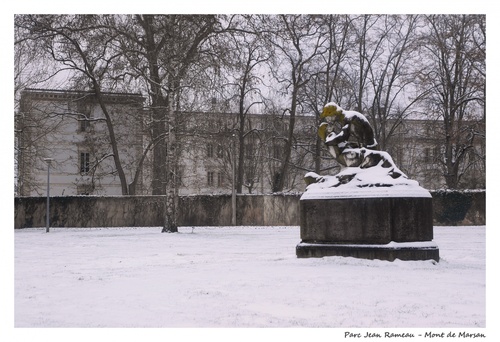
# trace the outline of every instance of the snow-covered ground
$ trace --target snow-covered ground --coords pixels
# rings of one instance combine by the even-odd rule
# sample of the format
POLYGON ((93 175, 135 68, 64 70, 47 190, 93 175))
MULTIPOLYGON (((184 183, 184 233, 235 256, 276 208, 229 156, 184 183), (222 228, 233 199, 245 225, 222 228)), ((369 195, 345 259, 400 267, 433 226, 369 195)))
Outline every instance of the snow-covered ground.
POLYGON ((160 234, 160 228, 105 228, 53 229, 47 234, 44 229, 15 230, 15 274, 14 322, 16 327, 311 327, 352 329, 357 328, 456 328, 464 329, 484 328, 486 324, 486 279, 485 226, 463 227, 434 227, 434 240, 440 248, 441 261, 384 261, 337 257, 298 259, 295 255, 295 247, 300 240, 299 227, 181 227, 177 234, 160 234))

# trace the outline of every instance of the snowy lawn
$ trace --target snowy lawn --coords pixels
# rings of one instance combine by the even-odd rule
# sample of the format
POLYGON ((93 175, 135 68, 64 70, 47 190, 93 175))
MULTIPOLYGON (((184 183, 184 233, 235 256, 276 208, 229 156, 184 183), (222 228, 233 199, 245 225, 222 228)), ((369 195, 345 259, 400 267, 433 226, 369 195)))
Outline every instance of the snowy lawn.
POLYGON ((441 261, 384 261, 337 257, 327 257, 319 259, 297 259, 294 248, 300 241, 299 227, 196 227, 181 227, 178 234, 160 234, 161 228, 105 228, 53 229, 47 234, 44 229, 15 230, 15 269, 15 327, 275 327, 376 328, 484 328, 486 324, 486 279, 485 226, 473 227, 434 227, 434 240, 440 248, 441 261))

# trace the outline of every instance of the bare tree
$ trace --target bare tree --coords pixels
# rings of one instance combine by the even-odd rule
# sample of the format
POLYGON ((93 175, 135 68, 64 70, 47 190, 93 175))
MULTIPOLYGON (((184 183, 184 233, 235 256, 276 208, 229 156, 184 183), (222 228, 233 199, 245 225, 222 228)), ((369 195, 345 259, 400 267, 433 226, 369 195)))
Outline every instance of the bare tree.
POLYGON ((353 87, 354 102, 343 104, 343 108, 350 108, 357 111, 362 112, 366 109, 363 101, 366 97, 369 85, 370 69, 375 61, 384 52, 383 45, 387 32, 379 29, 381 20, 383 20, 383 15, 363 15, 352 19, 353 26, 351 26, 355 35, 355 42, 356 47, 353 51, 353 53, 348 55, 349 67, 347 73, 350 77, 350 83, 353 87))
POLYGON ((429 92, 424 89, 416 94, 416 76, 418 72, 418 32, 421 21, 419 16, 408 15, 404 16, 398 15, 388 15, 381 19, 379 28, 384 52, 369 64, 369 72, 368 83, 371 87, 370 96, 371 102, 366 103, 367 115, 373 123, 374 132, 381 150, 387 150, 390 139, 396 132, 400 124, 414 112, 421 99, 429 92))
MULTIPOLYGON (((326 49, 312 68, 317 67, 307 84, 302 101, 304 108, 314 114, 316 118, 314 125, 311 129, 314 133, 319 125, 320 115, 324 105, 329 102, 333 101, 337 103, 349 102, 349 94, 352 93, 352 86, 347 82, 347 76, 344 69, 347 57, 351 50, 352 38, 351 25, 352 17, 345 15, 327 15, 319 18, 319 23, 321 26, 321 33, 325 38, 325 45, 326 49)), ((310 136, 313 140, 312 147, 310 152, 313 156, 314 162, 314 171, 320 173, 322 169, 323 152, 324 144, 316 133, 310 136)), ((333 160, 330 156, 326 158, 329 161, 333 160)))
MULTIPOLYGON (((35 188, 26 172, 19 173, 20 169, 25 170, 28 168, 24 164, 28 162, 28 154, 27 147, 31 143, 26 141, 26 136, 25 131, 31 125, 35 127, 40 126, 40 122, 36 122, 28 123, 23 110, 20 110, 20 91, 26 88, 35 87, 40 84, 46 86, 47 82, 57 74, 57 70, 51 62, 46 56, 42 47, 36 44, 32 44, 31 34, 28 29, 15 25, 14 28, 14 79, 15 137, 14 150, 15 172, 15 192, 19 194, 23 193, 22 189, 33 189, 35 188)), ((33 161, 27 164, 32 165, 33 161)))
MULTIPOLYGON (((259 15, 237 16, 193 15, 78 15, 74 16, 16 15, 16 91, 25 85, 24 81, 45 81, 55 74, 69 71, 73 83, 92 93, 103 113, 110 151, 96 153, 94 164, 113 159, 113 170, 118 176, 123 194, 134 194, 147 158, 152 155, 152 194, 166 195, 166 217, 163 231, 176 231, 176 200, 181 177, 180 160, 183 156, 180 141, 186 116, 179 114, 191 110, 233 112, 236 119, 214 131, 207 130, 205 122, 197 122, 195 131, 204 137, 222 135, 221 143, 236 138, 237 167, 236 188, 241 193, 244 187, 253 192, 258 178, 263 180, 262 171, 267 168, 273 191, 284 191, 288 179, 293 186, 295 171, 309 170, 310 157, 316 171, 324 171, 321 155, 321 143, 315 134, 316 122, 307 127, 298 125, 301 114, 319 114, 325 103, 335 101, 345 108, 361 111, 369 117, 381 148, 387 150, 395 134, 404 134, 400 129, 406 118, 417 112, 440 124, 431 134, 442 134, 442 167, 448 188, 462 186, 468 172, 474 168, 484 170, 485 156, 476 144, 484 145, 485 103, 485 18, 479 15, 448 16, 378 15, 259 15), (125 165, 116 118, 106 103, 105 94, 110 91, 142 92, 147 94, 148 109, 138 122, 144 126, 146 142, 141 156, 130 165, 125 165), (258 127, 251 123, 250 117, 256 110, 270 114, 258 127), (49 59, 58 68, 45 70, 51 63, 39 63, 49 59)), ((220 158, 220 172, 228 172, 233 159, 220 158)), ((83 113, 76 111, 71 113, 76 120, 87 119, 83 113)), ((415 161, 419 152, 416 148, 413 155, 415 161)))
POLYGON ((227 100, 235 103, 237 118, 237 124, 234 128, 238 143, 238 158, 236 177, 236 193, 242 193, 243 185, 251 191, 256 180, 256 165, 258 161, 255 154, 259 145, 258 140, 259 127, 252 127, 248 116, 255 107, 262 107, 265 101, 262 91, 264 84, 262 75, 265 64, 270 58, 269 52, 265 47, 259 36, 255 32, 251 32, 252 28, 247 21, 252 20, 251 24, 255 25, 255 17, 240 18, 238 30, 230 30, 227 42, 231 49, 231 59, 226 62, 227 81, 222 86, 227 100))
POLYGON ((287 133, 283 138, 284 144, 283 155, 280 168, 274 175, 273 192, 283 191, 290 166, 295 137, 294 132, 299 103, 299 97, 305 86, 309 81, 311 76, 310 69, 318 57, 325 49, 323 44, 325 39, 320 33, 320 28, 314 16, 304 15, 280 15, 263 18, 263 33, 268 42, 282 59, 283 65, 274 72, 274 76, 279 83, 283 84, 289 95, 289 102, 283 113, 288 122, 287 133))
POLYGON ((430 15, 425 18, 430 30, 423 32, 422 43, 425 51, 425 55, 429 60, 425 74, 421 74, 422 86, 433 90, 426 100, 426 106, 429 113, 437 113, 442 124, 443 152, 441 162, 444 177, 447 188, 454 189, 460 187, 462 177, 473 164, 474 158, 469 158, 475 150, 476 139, 484 139, 485 74, 484 70, 485 60, 484 15, 430 15))
MULTIPOLYGON (((112 151, 110 155, 113 159, 118 176, 121 184, 122 194, 129 195, 130 191, 120 156, 119 139, 115 132, 114 121, 104 99, 105 87, 111 87, 115 82, 110 76, 111 66, 119 62, 122 56, 114 50, 113 43, 115 36, 109 28, 112 24, 111 16, 90 16, 86 15, 68 16, 25 15, 16 17, 16 25, 30 32, 29 40, 34 44, 39 44, 54 62, 62 66, 61 70, 68 70, 72 72, 75 84, 85 84, 84 88, 91 90, 104 115, 104 120, 107 130, 110 146, 112 151)), ((142 167, 142 159, 137 169, 132 185, 134 186, 142 167)), ((89 120, 85 116, 83 120, 89 120)))
POLYGON ((193 63, 200 57, 202 44, 216 31, 218 23, 217 17, 212 15, 201 16, 193 15, 137 15, 133 17, 135 23, 127 23, 120 28, 120 33, 123 37, 122 46, 128 53, 128 60, 137 76, 143 78, 149 89, 152 116, 151 131, 151 139, 154 143, 153 152, 153 194, 166 194, 166 211, 163 232, 177 232, 176 214, 178 165, 178 144, 176 133, 178 126, 178 111, 180 107, 180 95, 185 77, 193 63))

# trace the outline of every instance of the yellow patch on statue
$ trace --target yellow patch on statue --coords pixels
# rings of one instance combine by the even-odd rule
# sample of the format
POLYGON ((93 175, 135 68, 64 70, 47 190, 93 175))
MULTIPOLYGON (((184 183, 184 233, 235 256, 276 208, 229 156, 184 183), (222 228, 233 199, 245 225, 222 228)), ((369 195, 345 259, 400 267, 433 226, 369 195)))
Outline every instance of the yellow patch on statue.
POLYGON ((318 128, 318 136, 323 140, 321 141, 326 141, 327 131, 328 124, 324 122, 318 128))
POLYGON ((342 110, 333 105, 328 105, 330 106, 325 106, 322 113, 320 117, 320 119, 323 119, 327 117, 336 117, 336 115, 339 119, 343 119, 342 110))

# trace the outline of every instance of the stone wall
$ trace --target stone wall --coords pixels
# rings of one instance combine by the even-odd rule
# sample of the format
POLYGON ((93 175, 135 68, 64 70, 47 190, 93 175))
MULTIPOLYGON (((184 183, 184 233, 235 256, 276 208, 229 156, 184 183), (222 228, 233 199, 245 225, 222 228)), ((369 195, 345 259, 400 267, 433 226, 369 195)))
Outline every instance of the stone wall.
MULTIPOLYGON (((127 196, 105 197, 81 196, 65 196, 63 197, 51 197, 50 206, 50 227, 140 227, 163 226, 163 196, 127 196)), ((298 226, 300 221, 299 208, 299 195, 237 195, 237 225, 272 226, 298 226)), ((434 225, 485 225, 486 191, 432 191, 433 198, 434 225)), ((231 226, 231 195, 218 195, 216 196, 181 196, 179 200, 179 208, 178 225, 183 226, 231 226)), ((45 227, 46 197, 16 197, 15 202, 15 228, 45 227)))
POLYGON ((468 190, 463 191, 453 190, 438 190, 431 192, 433 199, 434 223, 436 225, 486 225, 486 191, 482 190, 468 190))

